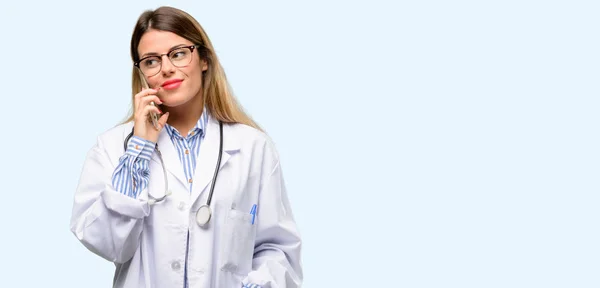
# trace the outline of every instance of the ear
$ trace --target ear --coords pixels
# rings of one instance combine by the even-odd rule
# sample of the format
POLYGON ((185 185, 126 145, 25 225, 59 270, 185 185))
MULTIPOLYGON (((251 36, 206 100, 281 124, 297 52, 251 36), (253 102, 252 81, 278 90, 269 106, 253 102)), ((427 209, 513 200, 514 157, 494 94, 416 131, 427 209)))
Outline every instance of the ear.
POLYGON ((206 61, 207 60, 201 60, 201 67, 202 71, 207 71, 208 67, 208 65, 206 61))

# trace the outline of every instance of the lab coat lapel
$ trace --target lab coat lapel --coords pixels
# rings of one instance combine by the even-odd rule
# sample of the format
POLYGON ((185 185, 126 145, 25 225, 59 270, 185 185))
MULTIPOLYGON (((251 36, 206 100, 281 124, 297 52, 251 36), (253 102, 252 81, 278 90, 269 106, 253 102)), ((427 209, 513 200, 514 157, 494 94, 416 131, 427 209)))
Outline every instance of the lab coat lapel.
MULTIPOLYGON (((203 193, 209 193, 218 159, 220 141, 219 122, 214 118, 209 116, 207 123, 205 138, 201 144, 194 175, 194 180, 191 198, 193 204, 203 193)), ((239 144, 231 133, 227 133, 228 129, 227 124, 223 124, 223 152, 221 158, 221 164, 219 168, 222 168, 230 158, 232 154, 239 150, 239 144)), ((220 171, 216 181, 228 181, 223 178, 220 171)), ((214 193, 218 193, 216 187, 214 193)))
MULTIPOLYGON (((162 159, 164 163, 166 170, 172 174, 185 187, 187 187, 188 183, 183 170, 179 156, 170 138, 168 133, 165 128, 160 132, 157 144, 159 149, 162 155, 162 159)), ((160 159, 157 153, 153 153, 152 160, 156 162, 160 165, 161 164, 160 159)), ((170 182, 169 189, 173 187, 170 182)))

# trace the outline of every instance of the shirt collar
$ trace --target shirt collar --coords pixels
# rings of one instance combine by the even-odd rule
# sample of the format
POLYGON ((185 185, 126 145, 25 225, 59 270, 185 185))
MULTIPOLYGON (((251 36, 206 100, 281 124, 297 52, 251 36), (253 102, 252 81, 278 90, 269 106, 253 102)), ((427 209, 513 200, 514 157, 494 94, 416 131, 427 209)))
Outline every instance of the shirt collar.
MULTIPOLYGON (((193 137, 199 134, 201 138, 204 138, 205 133, 209 115, 208 116, 208 111, 205 106, 202 113, 195 126, 189 131, 187 136, 189 137, 193 137)), ((176 129, 172 126, 166 123, 165 127, 169 136, 172 139, 176 137, 183 138, 177 129, 176 129)))

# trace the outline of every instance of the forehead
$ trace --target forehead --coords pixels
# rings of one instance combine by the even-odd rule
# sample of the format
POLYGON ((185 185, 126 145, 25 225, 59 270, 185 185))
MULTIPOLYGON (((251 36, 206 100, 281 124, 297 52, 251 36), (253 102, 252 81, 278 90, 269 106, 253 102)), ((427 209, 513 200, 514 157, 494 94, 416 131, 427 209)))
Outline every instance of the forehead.
POLYGON ((193 43, 182 37, 174 33, 166 31, 155 30, 151 29, 146 32, 141 38, 138 47, 138 54, 141 56, 147 53, 166 53, 174 46, 183 44, 188 45, 192 45, 193 43))

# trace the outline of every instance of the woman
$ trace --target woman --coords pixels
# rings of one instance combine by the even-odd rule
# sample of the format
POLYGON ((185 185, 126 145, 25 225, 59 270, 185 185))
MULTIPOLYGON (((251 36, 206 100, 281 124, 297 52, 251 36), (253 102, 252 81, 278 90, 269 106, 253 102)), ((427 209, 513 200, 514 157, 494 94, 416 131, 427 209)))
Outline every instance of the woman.
POLYGON ((97 143, 88 153, 75 195, 71 223, 71 231, 90 251, 116 264, 113 287, 299 287, 303 278, 300 257, 301 241, 288 201, 277 151, 271 141, 237 104, 228 87, 225 75, 210 41, 201 26, 186 12, 168 7, 162 7, 152 11, 146 11, 139 17, 131 39, 131 53, 133 60, 133 111, 128 121, 98 136, 97 143))

